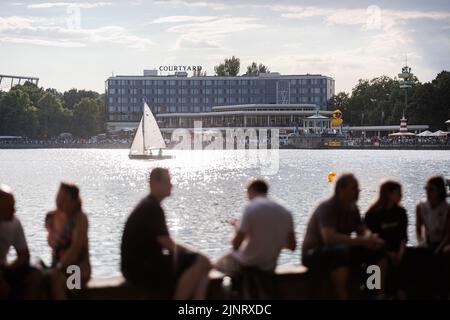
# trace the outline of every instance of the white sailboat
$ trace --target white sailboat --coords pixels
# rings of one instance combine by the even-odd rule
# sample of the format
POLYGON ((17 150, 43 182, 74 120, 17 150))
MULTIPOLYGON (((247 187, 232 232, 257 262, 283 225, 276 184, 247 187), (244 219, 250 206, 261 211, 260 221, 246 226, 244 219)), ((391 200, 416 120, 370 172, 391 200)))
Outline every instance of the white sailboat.
POLYGON ((172 157, 167 155, 162 155, 162 150, 166 148, 166 145, 158 125, 148 105, 144 101, 143 114, 132 143, 129 154, 129 159, 165 159, 172 157), (153 154, 151 150, 159 150, 157 154, 153 154))

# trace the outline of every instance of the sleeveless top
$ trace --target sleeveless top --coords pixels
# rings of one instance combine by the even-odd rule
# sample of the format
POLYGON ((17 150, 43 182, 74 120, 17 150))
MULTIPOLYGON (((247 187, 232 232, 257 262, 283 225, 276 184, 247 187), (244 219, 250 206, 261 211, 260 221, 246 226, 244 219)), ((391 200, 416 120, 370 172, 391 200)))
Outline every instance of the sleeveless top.
MULTIPOLYGON (((56 240, 53 248, 53 256, 52 267, 56 266, 60 260, 62 255, 66 250, 70 248, 72 241, 73 232, 76 226, 76 221, 78 214, 69 218, 68 218, 58 234, 54 236, 55 240, 56 240)), ((80 266, 81 276, 81 282, 86 283, 90 278, 91 273, 91 269, 89 257, 89 250, 88 245, 84 245, 82 248, 80 253, 74 264, 80 266)), ((53 217, 52 217, 49 220, 50 224, 53 217)))
POLYGON ((448 216, 449 204, 444 200, 440 205, 433 209, 431 207, 427 200, 426 202, 420 202, 420 211, 421 217, 425 226, 426 232, 426 245, 433 247, 437 245, 444 239, 446 230, 448 216))

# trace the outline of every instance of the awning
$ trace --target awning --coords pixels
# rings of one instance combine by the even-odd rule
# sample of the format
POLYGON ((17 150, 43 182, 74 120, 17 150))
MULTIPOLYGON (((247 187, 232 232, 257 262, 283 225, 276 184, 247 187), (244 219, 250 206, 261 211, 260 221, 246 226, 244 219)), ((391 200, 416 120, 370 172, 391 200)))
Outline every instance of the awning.
POLYGON ((389 136, 407 136, 411 137, 412 136, 417 136, 413 133, 409 132, 399 132, 395 133, 389 134, 389 136))
POLYGON ((448 132, 445 132, 441 130, 439 130, 437 131, 431 134, 433 135, 430 136, 437 137, 442 137, 447 136, 448 132))
POLYGON ((428 137, 433 136, 433 133, 431 131, 427 130, 422 132, 416 135, 419 137, 428 137))

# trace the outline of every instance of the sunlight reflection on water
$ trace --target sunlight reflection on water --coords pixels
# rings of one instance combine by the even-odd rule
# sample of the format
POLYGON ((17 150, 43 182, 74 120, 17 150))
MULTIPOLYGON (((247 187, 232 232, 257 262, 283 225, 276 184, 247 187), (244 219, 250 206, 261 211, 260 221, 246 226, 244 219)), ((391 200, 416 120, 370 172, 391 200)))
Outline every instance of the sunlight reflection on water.
MULTIPOLYGON (((400 180, 404 187, 404 205, 408 211, 410 225, 409 229, 410 243, 415 243, 413 228, 415 203, 423 198, 423 185, 426 177, 436 173, 450 177, 450 151, 444 151, 318 150, 281 150, 272 158, 279 170, 275 174, 266 175, 262 168, 269 165, 266 154, 258 158, 252 151, 168 151, 176 156, 175 159, 156 161, 128 160, 128 150, 72 149, 0 150, 0 182, 10 185, 14 190, 17 202, 17 214, 23 223, 32 254, 49 262, 50 258, 43 221, 46 212, 53 208, 56 191, 61 180, 72 180, 80 186, 85 208, 90 220, 90 246, 94 277, 105 277, 119 274, 120 241, 125 219, 132 209, 148 190, 147 177, 149 170, 156 166, 169 167, 174 185, 173 196, 164 202, 170 231, 175 238, 198 248, 214 259, 228 250, 232 228, 226 223, 230 217, 239 217, 245 202, 245 185, 249 178, 263 176, 270 181, 270 194, 286 205, 294 214, 297 236, 301 242, 309 215, 319 201, 331 194, 333 186, 327 182, 327 175, 330 171, 341 172, 354 172, 360 181, 362 190, 359 204, 362 211, 366 209, 376 194, 379 181, 387 177, 400 180)), ((283 252, 279 263, 286 264, 299 263, 300 254, 298 249, 295 253, 283 252)))

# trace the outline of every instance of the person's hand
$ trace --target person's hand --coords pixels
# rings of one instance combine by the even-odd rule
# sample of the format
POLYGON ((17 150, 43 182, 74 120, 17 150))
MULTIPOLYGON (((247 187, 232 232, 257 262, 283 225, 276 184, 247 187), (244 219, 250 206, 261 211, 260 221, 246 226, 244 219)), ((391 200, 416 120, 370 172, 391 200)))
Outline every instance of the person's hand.
POLYGON ((384 244, 384 240, 380 238, 379 238, 377 234, 372 234, 365 238, 365 247, 371 250, 375 250, 381 248, 384 244))

